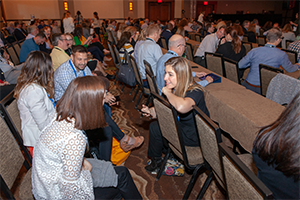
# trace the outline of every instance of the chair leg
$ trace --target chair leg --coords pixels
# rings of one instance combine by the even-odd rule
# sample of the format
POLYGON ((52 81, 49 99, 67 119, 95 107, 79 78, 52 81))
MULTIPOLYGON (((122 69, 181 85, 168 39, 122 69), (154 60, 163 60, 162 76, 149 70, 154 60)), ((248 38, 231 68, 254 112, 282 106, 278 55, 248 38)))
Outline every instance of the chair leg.
POLYGON ((114 85, 115 85, 117 81, 117 77, 115 77, 114 85))
POLYGON ((136 105, 135 107, 136 109, 139 104, 141 99, 144 92, 142 90, 136 105))
POLYGON ((183 200, 187 200, 192 190, 197 179, 200 174, 199 173, 200 170, 205 167, 205 164, 203 163, 198 165, 197 165, 195 169, 194 170, 192 177, 186 190, 184 195, 183 200))
POLYGON ((170 155, 171 150, 170 147, 169 147, 165 156, 162 164, 158 172, 156 177, 156 181, 158 181, 160 178, 162 174, 162 172, 163 172, 167 161, 170 155))
POLYGON ((204 184, 203 185, 203 186, 200 191, 197 197, 197 200, 202 199, 207 189, 211 182, 213 177, 213 173, 212 170, 211 170, 204 184))
POLYGON ((131 95, 135 87, 132 87, 129 95, 131 95))
POLYGON ((137 86, 137 89, 133 99, 132 102, 134 102, 136 97, 139 90, 139 86, 137 86))
POLYGON ((151 95, 148 96, 145 106, 146 105, 147 107, 149 103, 151 98, 151 95))
POLYGON ((125 84, 124 83, 121 91, 122 93, 125 87, 125 84))

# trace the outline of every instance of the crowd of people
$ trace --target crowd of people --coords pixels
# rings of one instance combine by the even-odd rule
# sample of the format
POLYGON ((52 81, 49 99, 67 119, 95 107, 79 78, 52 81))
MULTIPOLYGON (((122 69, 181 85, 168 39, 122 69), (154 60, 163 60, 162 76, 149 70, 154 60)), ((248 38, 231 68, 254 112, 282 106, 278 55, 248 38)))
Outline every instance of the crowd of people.
MULTIPOLYGON (((113 19, 100 21, 97 11, 93 13, 93 19, 84 19, 79 10, 73 18, 69 12, 65 13, 59 28, 57 20, 46 23, 42 20, 32 20, 30 26, 18 21, 6 28, 16 40, 24 40, 20 52, 20 65, 14 67, 7 54, 1 49, 0 53, 1 85, 1 92, 7 90, 6 94, 14 89, 14 96, 17 100, 22 126, 24 145, 28 147, 33 158, 32 169, 32 178, 33 194, 36 199, 142 199, 134 183, 130 174, 125 167, 116 167, 111 164, 112 138, 116 138, 120 143, 120 147, 125 153, 140 146, 144 140, 143 136, 131 137, 125 135, 111 117, 110 106, 117 104, 116 99, 109 91, 108 80, 115 77, 105 72, 107 64, 111 59, 101 38, 102 30, 110 30, 117 39, 117 47, 122 63, 128 62, 126 55, 132 56, 138 66, 144 87, 149 88, 146 76, 144 61, 149 63, 156 79, 159 91, 179 113, 179 123, 182 130, 185 146, 200 146, 198 135, 193 115, 193 106, 198 106, 209 118, 209 113, 205 102, 204 87, 213 82, 213 78, 202 72, 193 72, 188 60, 184 58, 186 44, 192 32, 204 37, 193 58, 196 63, 206 68, 205 52, 218 53, 229 59, 236 61, 241 69, 251 66, 250 71, 246 79, 242 84, 248 89, 260 94, 259 64, 266 64, 277 68, 281 66, 288 72, 299 70, 300 40, 296 38, 293 27, 298 28, 297 21, 287 24, 281 29, 277 23, 268 22, 261 28, 256 18, 252 22, 245 20, 241 26, 239 21, 207 21, 203 11, 197 19, 170 20, 164 24, 157 20, 127 18, 123 23, 113 19), (107 139, 99 143, 99 163, 83 157, 89 145, 85 130, 93 130, 100 129, 107 139), (265 46, 254 48, 246 54, 246 50, 242 43, 243 37, 247 36, 249 42, 256 43, 257 35, 265 34, 267 42, 265 46), (279 49, 277 45, 298 52, 298 63, 294 64, 290 62, 286 53, 279 49), (160 37, 166 38, 168 49, 167 53, 163 54, 160 37), (91 172, 96 169, 107 167, 107 174, 100 171, 91 172), (285 40, 295 40, 287 48, 285 45, 285 40), (202 81, 195 82, 194 77, 205 77, 202 81), (99 184, 99 177, 108 181, 99 184)), ((299 156, 295 159, 290 153, 297 155, 299 145, 292 142, 283 143, 274 139, 270 133, 278 134, 277 138, 296 138, 300 126, 296 124, 300 117, 299 112, 295 114, 300 102, 298 94, 276 122, 260 130, 253 149, 254 159, 259 169, 258 177, 273 191, 277 198, 283 198, 286 194, 282 189, 271 184, 272 179, 264 170, 271 168, 273 175, 287 182, 285 189, 294 192, 289 198, 299 198, 300 194, 296 190, 299 183, 299 156), (283 163, 287 154, 290 166, 283 163), (283 149, 285 145, 297 146, 283 149), (281 128, 290 128, 290 132, 281 128), (292 124, 285 124, 290 119, 292 124), (271 149, 270 144, 275 146, 271 149)), ((153 121, 149 128, 148 156, 151 160, 144 169, 151 173, 158 170, 162 163, 162 154, 166 146, 157 121, 153 121)), ((143 105, 142 111, 144 116, 156 118, 155 108, 143 105)), ((0 47, 10 42, 1 33, 0 47)))

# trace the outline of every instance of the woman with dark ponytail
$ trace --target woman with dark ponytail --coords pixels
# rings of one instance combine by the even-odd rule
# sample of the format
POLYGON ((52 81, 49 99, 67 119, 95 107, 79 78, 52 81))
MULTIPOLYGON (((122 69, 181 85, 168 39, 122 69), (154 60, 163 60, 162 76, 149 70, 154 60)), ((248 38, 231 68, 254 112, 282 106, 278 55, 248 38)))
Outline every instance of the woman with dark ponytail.
POLYGON ((229 26, 231 27, 227 27, 225 31, 226 33, 225 37, 226 41, 225 43, 220 45, 216 52, 223 55, 223 57, 228 58, 230 59, 238 62, 240 60, 246 55, 246 50, 244 46, 242 44, 241 40, 239 39, 238 32, 233 26, 229 26))

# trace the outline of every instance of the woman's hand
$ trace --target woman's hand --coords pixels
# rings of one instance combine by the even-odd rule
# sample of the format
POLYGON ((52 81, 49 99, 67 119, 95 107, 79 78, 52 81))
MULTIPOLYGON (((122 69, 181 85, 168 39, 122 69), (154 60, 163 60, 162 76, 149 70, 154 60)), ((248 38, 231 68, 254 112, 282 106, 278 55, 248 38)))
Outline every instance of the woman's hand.
POLYGON ((156 113, 154 107, 152 107, 150 108, 144 105, 142 105, 142 107, 141 111, 145 112, 141 114, 146 117, 150 117, 151 115, 152 118, 156 118, 156 113))
POLYGON ((116 100, 114 96, 109 92, 107 92, 105 99, 105 103, 108 103, 109 105, 109 106, 117 104, 117 102, 115 102, 116 100))
POLYGON ((92 166, 84 157, 83 159, 82 168, 80 169, 85 170, 87 170, 91 172, 92 168, 92 166))

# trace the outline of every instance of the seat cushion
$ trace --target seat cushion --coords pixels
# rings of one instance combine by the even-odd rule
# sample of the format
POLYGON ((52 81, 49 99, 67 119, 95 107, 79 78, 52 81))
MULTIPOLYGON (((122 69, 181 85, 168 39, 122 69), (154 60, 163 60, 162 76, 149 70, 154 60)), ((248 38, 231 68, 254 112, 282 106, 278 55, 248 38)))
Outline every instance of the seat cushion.
POLYGON ((31 169, 33 168, 30 168, 24 177, 20 186, 19 193, 19 198, 23 200, 34 200, 34 198, 32 192, 31 175, 31 169))

